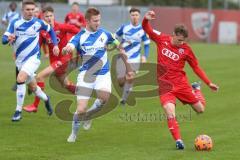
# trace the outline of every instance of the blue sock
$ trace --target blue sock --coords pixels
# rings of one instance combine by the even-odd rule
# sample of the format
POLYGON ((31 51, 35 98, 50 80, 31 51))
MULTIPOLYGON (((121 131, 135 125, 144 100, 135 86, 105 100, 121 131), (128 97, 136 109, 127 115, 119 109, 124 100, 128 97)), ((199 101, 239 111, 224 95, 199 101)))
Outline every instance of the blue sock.
POLYGON ((72 124, 72 133, 76 135, 77 135, 78 131, 80 127, 80 123, 79 118, 77 113, 74 113, 72 124))

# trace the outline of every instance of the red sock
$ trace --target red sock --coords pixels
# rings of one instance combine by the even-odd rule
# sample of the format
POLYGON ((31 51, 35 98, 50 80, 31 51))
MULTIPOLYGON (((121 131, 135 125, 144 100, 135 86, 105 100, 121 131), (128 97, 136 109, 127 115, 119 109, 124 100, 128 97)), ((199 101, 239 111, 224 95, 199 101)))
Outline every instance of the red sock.
POLYGON ((66 87, 68 90, 69 91, 74 94, 75 94, 76 88, 77 87, 73 84, 71 83, 66 86, 66 87))
MULTIPOLYGON (((36 96, 35 97, 34 103, 33 103, 36 108, 38 108, 38 106, 40 102, 40 98, 36 96)), ((37 85, 43 90, 44 90, 45 84, 44 82, 37 82, 37 85)))
POLYGON ((195 95, 199 101, 203 104, 204 107, 206 104, 205 98, 201 91, 202 90, 196 89, 193 90, 195 95))
POLYGON ((176 117, 172 118, 168 118, 168 127, 171 133, 173 138, 176 140, 181 139, 180 131, 179 128, 177 120, 174 118, 176 117))

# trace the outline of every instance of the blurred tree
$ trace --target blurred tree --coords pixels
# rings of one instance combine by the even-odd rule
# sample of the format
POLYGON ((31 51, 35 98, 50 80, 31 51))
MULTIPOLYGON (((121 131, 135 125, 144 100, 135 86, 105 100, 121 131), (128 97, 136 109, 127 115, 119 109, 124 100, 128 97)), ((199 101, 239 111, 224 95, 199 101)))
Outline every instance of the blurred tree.
MULTIPOLYGON (((170 6, 185 7, 202 8, 207 8, 208 6, 208 0, 126 0, 126 5, 144 6, 170 6)), ((216 9, 223 9, 224 7, 224 1, 226 0, 213 0, 213 8, 216 9)), ((239 9, 239 4, 237 3, 232 2, 227 0, 229 10, 230 9, 239 9)))

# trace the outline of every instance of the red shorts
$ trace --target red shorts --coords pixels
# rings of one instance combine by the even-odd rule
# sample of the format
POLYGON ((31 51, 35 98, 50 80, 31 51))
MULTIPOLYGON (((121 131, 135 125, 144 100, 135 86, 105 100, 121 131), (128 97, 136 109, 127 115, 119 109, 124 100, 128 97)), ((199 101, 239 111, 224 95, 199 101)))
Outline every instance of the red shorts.
MULTIPOLYGON (((199 101, 194 94, 190 85, 184 85, 180 87, 173 87, 173 89, 169 91, 168 92, 161 95, 160 93, 160 101, 162 105, 163 106, 168 103, 172 103, 176 105, 176 99, 180 100, 183 104, 194 104, 198 102, 199 101)), ((160 85, 159 87, 159 94, 160 92, 160 85)))
POLYGON ((51 59, 50 65, 52 66, 55 71, 56 75, 59 76, 60 76, 66 73, 68 66, 68 62, 69 62, 71 58, 70 53, 67 57, 67 55, 60 58, 55 59, 51 59))

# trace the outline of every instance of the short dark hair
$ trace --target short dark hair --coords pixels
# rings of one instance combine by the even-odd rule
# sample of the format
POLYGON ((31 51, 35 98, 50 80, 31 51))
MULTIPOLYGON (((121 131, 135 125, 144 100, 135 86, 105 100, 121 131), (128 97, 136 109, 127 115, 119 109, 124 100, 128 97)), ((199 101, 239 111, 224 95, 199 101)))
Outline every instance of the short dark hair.
POLYGON ((49 6, 47 6, 43 8, 42 11, 43 13, 48 12, 52 12, 53 14, 54 10, 53 7, 49 6))
POLYGON ((17 7, 17 3, 15 2, 11 2, 9 5, 10 8, 13 6, 17 7))
POLYGON ((132 7, 129 11, 129 13, 136 12, 141 13, 141 12, 138 8, 132 7))
POLYGON ((71 6, 75 5, 79 6, 81 5, 77 2, 73 2, 71 6))
POLYGON ((85 14, 85 18, 88 20, 90 20, 92 16, 95 16, 100 15, 100 11, 97 9, 93 7, 89 7, 91 8, 88 8, 85 14))
POLYGON ((183 35, 185 39, 186 38, 188 37, 188 32, 187 27, 183 24, 176 24, 174 30, 175 35, 183 35))
POLYGON ((23 8, 25 5, 36 5, 34 0, 23 0, 22 5, 23 8))

